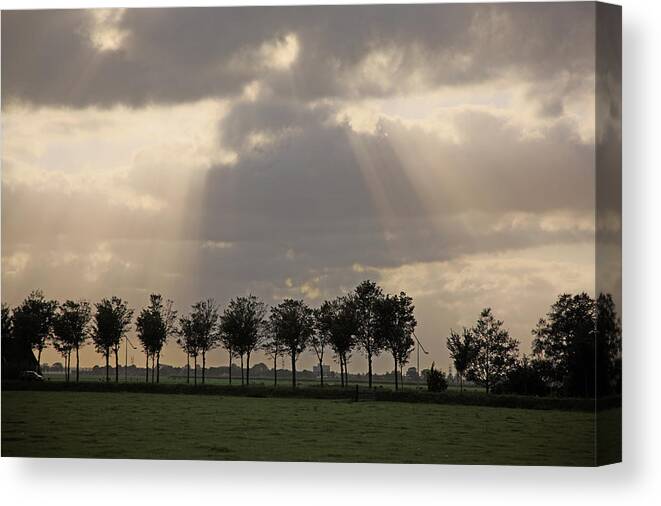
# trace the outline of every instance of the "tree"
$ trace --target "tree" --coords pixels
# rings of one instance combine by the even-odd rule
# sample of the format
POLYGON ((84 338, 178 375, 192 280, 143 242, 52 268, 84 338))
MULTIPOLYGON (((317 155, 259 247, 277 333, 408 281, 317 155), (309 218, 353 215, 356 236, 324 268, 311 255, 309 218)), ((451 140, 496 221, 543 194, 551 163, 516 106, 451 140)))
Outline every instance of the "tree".
POLYGON ((621 332, 620 325, 611 296, 602 294, 595 301, 586 292, 575 295, 561 294, 545 317, 541 319, 534 330, 533 351, 537 360, 543 361, 548 375, 546 381, 555 388, 562 385, 567 395, 575 395, 587 397, 607 393, 616 388, 617 378, 618 360, 621 350, 621 332))
POLYGON ((115 354, 115 381, 118 382, 119 374, 119 349, 123 338, 130 329, 133 314, 133 310, 129 309, 128 304, 120 298, 114 296, 110 299, 105 298, 95 305, 96 310, 94 316, 92 338, 98 351, 104 356, 106 364, 106 381, 110 381, 109 372, 109 360, 111 352, 115 354))
MULTIPOLYGON (((150 297, 150 303, 147 308, 143 308, 136 321, 136 330, 146 356, 146 382, 149 382, 149 359, 151 356, 152 362, 152 382, 154 382, 155 376, 155 371, 160 365, 160 353, 169 336, 175 333, 176 312, 173 308, 173 302, 169 300, 163 303, 162 296, 158 294, 152 294, 150 297)), ((156 371, 156 381, 160 380, 156 371)))
POLYGON ((92 317, 90 304, 86 301, 82 301, 76 302, 69 299, 59 307, 59 308, 53 323, 54 332, 60 341, 71 347, 76 352, 76 382, 79 382, 79 350, 85 343, 89 337, 90 331, 90 322, 92 317))
POLYGON ((339 297, 331 301, 325 301, 318 310, 316 317, 316 322, 317 330, 328 334, 330 339, 330 345, 338 359, 340 366, 341 382, 341 386, 344 387, 348 385, 348 380, 347 365, 353 348, 355 344, 355 337, 358 331, 358 322, 355 307, 354 297, 351 295, 343 297, 339 297))
POLYGON ((509 372, 504 382, 496 386, 496 390, 500 393, 510 393, 522 395, 530 395, 543 396, 548 394, 549 389, 547 384, 544 380, 544 363, 539 360, 535 359, 530 360, 525 354, 509 372))
POLYGON ((37 350, 37 370, 41 373, 41 354, 52 334, 53 324, 58 305, 56 301, 52 300, 46 300, 42 291, 36 290, 31 292, 27 298, 17 307, 13 310, 13 330, 16 337, 30 343, 32 348, 37 350))
POLYGON ((332 341, 332 332, 331 325, 327 324, 328 320, 327 318, 331 311, 331 302, 325 301, 320 308, 314 310, 315 328, 310 340, 310 345, 315 353, 318 361, 320 373, 320 385, 324 387, 323 365, 323 361, 326 348, 330 346, 332 341))
POLYGON ((1 308, 2 319, 1 322, 1 331, 3 339, 11 339, 13 332, 13 317, 9 307, 6 303, 2 303, 1 308))
POLYGON ((262 345, 263 350, 273 361, 274 387, 277 387, 277 358, 282 355, 283 351, 278 341, 274 339, 271 336, 265 340, 262 345))
POLYGON ((242 380, 243 384, 243 357, 246 356, 246 384, 249 384, 250 358, 251 354, 260 347, 265 335, 266 315, 266 305, 252 294, 246 297, 238 297, 230 301, 227 307, 220 318, 221 341, 230 353, 230 372, 231 370, 231 355, 236 352, 241 358, 242 380))
POLYGON ((202 355, 202 383, 205 384, 206 357, 206 353, 215 347, 218 343, 218 329, 219 312, 218 307, 213 299, 198 302, 192 306, 192 310, 190 315, 190 319, 192 326, 193 339, 198 353, 202 355))
POLYGON ((415 343, 412 336, 417 324, 414 314, 412 299, 402 292, 398 295, 388 295, 377 300, 375 304, 375 330, 383 341, 384 347, 390 351, 394 361, 395 389, 398 390, 398 364, 399 366, 399 377, 402 377, 402 370, 414 348, 415 343))
POLYGON ((56 332, 53 333, 52 342, 53 346, 58 353, 63 357, 65 378, 66 382, 70 382, 70 377, 71 355, 73 348, 72 343, 67 340, 67 336, 61 336, 56 332))
POLYGON ((446 376, 442 371, 435 369, 435 365, 433 362, 429 371, 427 371, 426 378, 428 390, 434 392, 442 392, 446 390, 448 386, 446 376))
POLYGON ((447 348, 449 352, 460 381, 460 391, 463 392, 463 384, 465 375, 468 368, 474 359, 477 351, 477 345, 471 330, 464 327, 461 335, 451 330, 450 335, 447 339, 447 348))
POLYGON ((597 372, 596 379, 596 395, 601 396, 613 393, 621 393, 621 354, 622 348, 621 323, 616 311, 615 304, 610 294, 600 293, 596 300, 596 361, 597 372))
POLYGON ((292 371, 292 388, 296 388, 296 359, 306 348, 310 338, 314 332, 314 312, 301 300, 285 299, 282 303, 271 309, 270 320, 270 324, 273 335, 273 339, 278 342, 282 349, 287 350, 291 357, 292 371))
POLYGON ((191 316, 181 316, 179 325, 177 343, 187 354, 187 383, 190 383, 190 357, 194 357, 195 365, 195 385, 197 382, 197 358, 199 351, 197 344, 193 320, 191 316))
POLYGON ((467 378, 484 387, 489 394, 495 385, 505 380, 510 370, 515 366, 518 353, 518 341, 510 337, 508 331, 502 328, 503 322, 495 319, 490 308, 485 308, 481 313, 472 331, 475 340, 476 350, 474 358, 469 365, 466 372, 467 378))
POLYGON ((384 346, 383 339, 378 334, 376 330, 377 323, 375 309, 379 300, 383 298, 383 293, 381 288, 373 282, 366 280, 357 286, 354 292, 354 299, 358 322, 358 331, 356 337, 357 344, 358 344, 368 360, 368 379, 369 387, 372 388, 372 364, 373 358, 379 355, 384 346))

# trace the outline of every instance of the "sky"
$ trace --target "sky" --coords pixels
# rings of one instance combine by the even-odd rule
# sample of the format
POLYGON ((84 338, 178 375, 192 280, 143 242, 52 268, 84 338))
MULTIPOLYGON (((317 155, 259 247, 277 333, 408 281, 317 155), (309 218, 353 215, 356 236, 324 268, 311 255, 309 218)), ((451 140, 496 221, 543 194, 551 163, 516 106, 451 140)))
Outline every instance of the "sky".
MULTIPOLYGON (((2 12, 2 300, 14 306, 37 287, 49 298, 97 300, 117 294, 137 309, 147 304, 149 293, 162 293, 183 313, 197 300, 213 297, 222 307, 231 297, 253 293, 272 306, 286 297, 305 299, 312 306, 348 291, 365 278, 377 281, 387 292, 405 291, 415 299, 418 336, 431 355, 422 357, 422 366, 449 366, 445 340, 450 330, 472 325, 482 308, 489 306, 529 354, 532 328, 561 292, 595 292, 595 142, 595 6, 590 3, 541 4, 466 4, 387 6, 130 9, 2 12)), ((184 365, 185 354, 168 343, 161 363, 184 365)), ((90 345, 80 354, 83 367, 102 363, 90 345)), ((367 362, 354 352, 350 372, 364 372, 367 362)), ((216 349, 206 363, 225 365, 226 352, 216 349)), ((393 369, 385 355, 376 361, 377 373, 393 369)), ((310 368, 316 362, 310 352, 300 359, 299 367, 310 368)), ((44 353, 44 362, 59 360, 52 350, 44 353)), ((140 352, 132 351, 136 365, 143 364, 140 352)))

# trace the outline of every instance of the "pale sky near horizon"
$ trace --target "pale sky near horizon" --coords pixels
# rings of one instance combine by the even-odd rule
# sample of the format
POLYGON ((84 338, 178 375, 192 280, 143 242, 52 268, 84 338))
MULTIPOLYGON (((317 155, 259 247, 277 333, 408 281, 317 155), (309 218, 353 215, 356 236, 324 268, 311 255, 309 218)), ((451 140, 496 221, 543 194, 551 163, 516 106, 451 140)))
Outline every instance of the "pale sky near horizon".
MULTIPOLYGON (((14 306, 36 287, 57 300, 121 296, 137 309, 147 304, 149 293, 160 292, 184 312, 194 301, 213 296, 222 307, 232 296, 254 293, 272 306, 285 297, 304 298, 312 307, 351 289, 364 278, 376 281, 388 292, 404 290, 415 299, 419 337, 432 354, 421 363, 448 366, 445 338, 451 329, 470 325, 487 305, 521 343, 521 351, 529 354, 532 328, 561 292, 595 291, 595 28, 593 3, 560 4, 458 4, 416 6, 140 9, 2 12, 2 300, 14 306)), ((182 365, 186 355, 169 343, 161 362, 182 365)), ((102 363, 90 345, 82 353, 82 366, 102 363)), ((355 352, 349 370, 363 372, 366 362, 355 352)), ((210 365, 226 364, 226 352, 211 352, 210 365)), ((393 368, 386 354, 375 364, 378 373, 393 368)), ((298 365, 309 369, 315 361, 309 352, 298 365)), ((47 351, 44 362, 60 360, 56 353, 47 351)), ((143 359, 139 352, 131 352, 139 366, 143 359)))

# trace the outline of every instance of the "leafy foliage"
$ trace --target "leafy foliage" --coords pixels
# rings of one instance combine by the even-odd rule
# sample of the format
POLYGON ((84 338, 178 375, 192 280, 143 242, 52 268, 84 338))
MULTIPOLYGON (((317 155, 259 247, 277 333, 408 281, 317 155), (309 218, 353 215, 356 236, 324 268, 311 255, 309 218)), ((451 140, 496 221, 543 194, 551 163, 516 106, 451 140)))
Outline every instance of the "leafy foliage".
POLYGON ((116 382, 118 379, 118 360, 119 348, 122 340, 131 328, 131 323, 133 315, 133 310, 129 309, 128 304, 120 298, 114 296, 110 299, 105 298, 95 305, 96 310, 94 316, 92 336, 97 351, 103 355, 106 360, 106 379, 109 379, 108 375, 109 359, 111 352, 114 352, 116 361, 116 382))
POLYGON ((333 300, 324 302, 316 313, 316 324, 317 332, 321 332, 328 335, 330 345, 337 357, 340 364, 341 380, 342 387, 346 385, 348 380, 347 369, 347 365, 348 361, 351 356, 351 351, 355 345, 359 324, 358 318, 355 309, 355 298, 351 296, 339 297, 333 300))
POLYGON ((466 371, 467 378, 486 388, 487 393, 491 391, 495 385, 505 380, 511 369, 515 366, 518 352, 518 341, 510 337, 508 331, 503 328, 503 322, 495 318, 490 308, 484 308, 471 332, 474 337, 476 346, 475 354, 466 371))
POLYGON ((258 349, 264 340, 265 336, 266 316, 266 305, 255 296, 250 295, 246 297, 238 297, 230 301, 227 307, 220 318, 219 335, 220 340, 230 352, 241 356, 245 355, 247 360, 247 368, 246 379, 249 384, 249 367, 251 353, 258 349))
POLYGON ((434 362, 432 365, 426 376, 427 386, 429 391, 434 392, 444 392, 448 387, 447 381, 444 373, 434 367, 434 362))
POLYGON ((533 351, 537 359, 544 362, 547 370, 545 381, 557 389, 562 388, 567 395, 589 396, 610 394, 618 388, 619 358, 621 351, 621 329, 611 296, 601 294, 595 302, 586 292, 575 295, 561 294, 552 306, 546 317, 541 319, 534 330, 533 351))
POLYGON ((463 390, 463 381, 467 370, 477 354, 478 348, 476 341, 471 330, 464 327, 461 335, 451 329, 450 335, 447 339, 446 345, 460 380, 462 392, 463 390))
POLYGON ((369 386, 372 387, 372 361, 373 357, 378 356, 384 347, 384 343, 377 329, 378 324, 376 310, 377 304, 384 296, 381 288, 375 283, 369 280, 365 280, 355 288, 352 299, 355 305, 358 325, 356 336, 356 342, 365 355, 368 361, 368 376, 369 386))
POLYGON ((53 323, 53 328, 55 336, 62 345, 76 351, 76 381, 79 382, 79 350, 86 342, 90 336, 91 306, 87 301, 76 302, 71 300, 66 300, 59 308, 53 323))
POLYGON ((292 385, 295 389, 296 383, 296 359, 306 348, 315 329, 314 311, 301 300, 285 299, 283 302, 271 309, 270 320, 270 326, 272 334, 272 338, 280 345, 282 349, 287 350, 291 358, 292 368, 292 385))
POLYGON ((398 295, 387 295, 377 300, 375 304, 375 332, 381 337, 384 348, 388 349, 393 357, 395 369, 395 388, 398 389, 398 365, 401 373, 401 369, 407 362, 414 348, 415 343, 412 336, 417 324, 414 314, 414 307, 412 299, 402 292, 398 295))
POLYGON ((35 290, 17 307, 13 310, 13 334, 16 338, 29 342, 32 348, 37 350, 39 366, 40 370, 40 361, 41 354, 48 341, 52 336, 53 325, 55 318, 58 305, 55 300, 47 300, 44 296, 43 292, 39 290, 35 290))

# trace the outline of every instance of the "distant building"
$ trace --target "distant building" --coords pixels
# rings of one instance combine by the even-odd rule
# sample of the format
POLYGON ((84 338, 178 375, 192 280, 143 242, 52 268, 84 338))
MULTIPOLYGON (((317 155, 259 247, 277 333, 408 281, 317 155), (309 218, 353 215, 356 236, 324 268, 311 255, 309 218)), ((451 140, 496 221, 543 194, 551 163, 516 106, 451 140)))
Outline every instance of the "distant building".
MULTIPOLYGON (((323 364, 323 373, 325 377, 329 377, 331 372, 330 369, 330 365, 323 364)), ((321 377, 321 372, 319 366, 315 365, 312 369, 313 374, 317 377, 321 377)))
POLYGON ((416 368, 417 367, 409 367, 406 373, 406 375, 407 379, 417 381, 420 377, 416 368))

